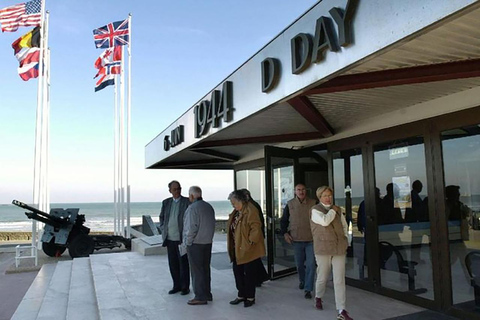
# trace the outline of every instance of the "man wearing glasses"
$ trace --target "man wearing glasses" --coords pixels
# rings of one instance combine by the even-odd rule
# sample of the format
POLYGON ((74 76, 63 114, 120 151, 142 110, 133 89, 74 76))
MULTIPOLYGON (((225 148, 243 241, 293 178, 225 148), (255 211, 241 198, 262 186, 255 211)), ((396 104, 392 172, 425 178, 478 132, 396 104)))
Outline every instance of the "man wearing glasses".
POLYGON ((173 196, 163 201, 159 220, 161 233, 163 238, 163 246, 167 247, 167 251, 170 271, 173 281, 173 288, 167 293, 174 294, 180 291, 183 296, 189 294, 190 278, 189 264, 186 252, 180 253, 179 246, 182 242, 182 238, 185 212, 190 203, 189 198, 181 196, 181 187, 179 181, 173 180, 168 185, 169 191, 173 196))

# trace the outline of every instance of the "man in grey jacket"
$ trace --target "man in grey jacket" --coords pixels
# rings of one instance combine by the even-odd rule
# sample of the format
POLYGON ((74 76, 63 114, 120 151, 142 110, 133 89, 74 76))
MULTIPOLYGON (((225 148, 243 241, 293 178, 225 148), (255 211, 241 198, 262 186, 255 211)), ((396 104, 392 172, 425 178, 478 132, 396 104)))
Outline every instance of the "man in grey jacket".
POLYGON ((168 259, 170 272, 173 280, 173 288, 167 293, 174 294, 181 291, 182 296, 189 293, 190 279, 188 258, 186 254, 182 255, 179 250, 179 245, 182 241, 184 218, 185 212, 190 203, 189 198, 181 196, 181 187, 179 182, 174 180, 168 184, 169 190, 173 197, 165 199, 162 203, 161 213, 159 218, 161 231, 163 239, 163 246, 167 248, 168 259))
POLYGON ((202 199, 202 190, 197 186, 192 186, 189 190, 189 199, 191 203, 185 214, 183 244, 186 248, 190 265, 192 280, 192 286, 195 297, 187 302, 190 305, 204 305, 213 299, 211 291, 211 272, 210 267, 213 237, 215 230, 215 215, 213 207, 202 199))

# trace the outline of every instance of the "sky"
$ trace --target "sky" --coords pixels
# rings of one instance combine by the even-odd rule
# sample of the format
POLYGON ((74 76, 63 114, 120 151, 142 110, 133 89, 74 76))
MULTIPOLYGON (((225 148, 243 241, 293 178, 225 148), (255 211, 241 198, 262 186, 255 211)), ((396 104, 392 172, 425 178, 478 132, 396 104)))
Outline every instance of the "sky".
MULTIPOLYGON (((113 202, 114 121, 113 86, 95 93, 93 76, 97 73, 92 64, 102 51, 94 46, 92 30, 112 22, 126 19, 132 13, 132 89, 130 186, 132 202, 160 201, 169 196, 167 184, 174 179, 180 181, 185 190, 192 185, 201 186, 205 200, 225 200, 233 187, 233 171, 169 170, 146 170, 144 164, 144 146, 166 128, 243 63, 317 2, 313 0, 176 0, 120 0, 100 1, 46 0, 46 9, 50 12, 49 45, 51 52, 50 131, 50 198, 52 203, 113 202)), ((0 33, 0 204, 10 203, 14 199, 29 203, 33 201, 33 177, 37 78, 24 82, 17 74, 18 64, 10 44, 33 27, 22 27, 15 32, 0 33)), ((17 4, 21 0, 1 0, 0 8, 17 4)))

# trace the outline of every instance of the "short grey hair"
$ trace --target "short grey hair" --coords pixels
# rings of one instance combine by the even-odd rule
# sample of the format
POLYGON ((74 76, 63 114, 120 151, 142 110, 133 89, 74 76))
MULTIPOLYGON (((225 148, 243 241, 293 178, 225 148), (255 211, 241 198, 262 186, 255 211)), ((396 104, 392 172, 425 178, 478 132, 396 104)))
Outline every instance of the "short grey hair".
POLYGON ((192 195, 195 199, 203 197, 202 196, 202 191, 200 187, 196 186, 191 186, 189 189, 189 195, 192 195))

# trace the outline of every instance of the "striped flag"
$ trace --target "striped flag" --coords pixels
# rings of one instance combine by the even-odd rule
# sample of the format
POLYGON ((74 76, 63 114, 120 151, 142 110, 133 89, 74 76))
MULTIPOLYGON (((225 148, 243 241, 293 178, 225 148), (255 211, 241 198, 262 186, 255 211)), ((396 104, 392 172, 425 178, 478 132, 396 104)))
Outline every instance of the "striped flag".
POLYGON ((41 14, 42 0, 33 0, 28 2, 19 4, 5 8, 0 10, 0 23, 2 27, 2 32, 8 31, 9 32, 13 32, 17 30, 20 26, 36 26, 40 25, 41 19, 41 14))
POLYGON ((20 77, 25 81, 27 81, 32 78, 37 78, 39 74, 38 67, 39 69, 39 60, 40 48, 25 48, 15 55, 20 64, 18 71, 20 77))
POLYGON ((14 49, 14 53, 16 54, 21 50, 24 48, 40 47, 40 27, 37 26, 31 31, 22 36, 12 43, 12 48, 14 49))
POLYGON ((101 90, 107 86, 116 84, 115 83, 115 78, 114 80, 115 75, 113 74, 102 74, 101 78, 98 80, 95 86, 95 92, 101 90))

